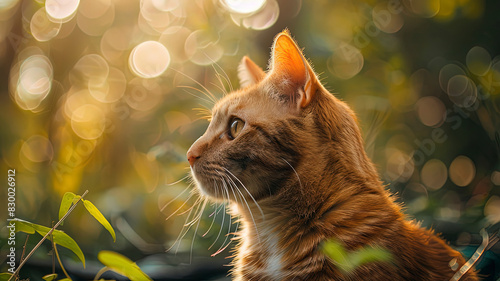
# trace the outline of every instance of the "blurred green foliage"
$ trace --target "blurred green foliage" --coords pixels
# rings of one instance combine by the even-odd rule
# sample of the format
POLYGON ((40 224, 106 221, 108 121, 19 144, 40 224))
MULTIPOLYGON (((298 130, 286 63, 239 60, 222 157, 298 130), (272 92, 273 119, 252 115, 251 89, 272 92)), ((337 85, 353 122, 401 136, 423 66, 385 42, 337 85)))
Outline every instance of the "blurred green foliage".
POLYGON ((321 247, 322 251, 334 262, 342 272, 348 275, 354 271, 357 268, 367 263, 374 263, 372 262, 384 263, 391 262, 392 258, 392 254, 387 250, 381 248, 377 248, 368 246, 351 252, 346 250, 343 245, 339 241, 333 240, 328 240, 323 243, 321 247))
MULTIPOLYGON (((201 135, 208 123, 200 118, 198 108, 210 108, 212 103, 202 92, 202 85, 217 97, 238 87, 236 68, 242 55, 248 55, 262 67, 266 66, 273 36, 285 28, 289 28, 329 90, 348 102, 357 113, 365 135, 367 151, 377 165, 382 178, 404 203, 408 214, 440 232, 455 246, 477 245, 479 229, 500 222, 500 171, 499 154, 500 132, 500 75, 499 2, 492 0, 328 0, 308 1, 294 0, 242 1, 239 7, 237 1, 211 0, 121 0, 68 1, 62 7, 54 0, 7 0, 0 3, 0 170, 17 169, 16 217, 35 222, 57 220, 59 201, 66 192, 78 193, 88 188, 91 192, 89 196, 116 229, 116 244, 81 207, 72 214, 72 224, 64 225, 63 230, 78 241, 85 253, 95 257, 101 248, 113 249, 135 260, 164 252, 174 245, 170 253, 177 251, 180 258, 168 262, 175 264, 210 255, 225 244, 224 235, 236 229, 220 204, 207 205, 200 220, 180 241, 176 240, 185 225, 198 214, 191 209, 197 198, 187 180, 180 181, 190 172, 184 155, 191 143, 201 135), (180 214, 165 220, 177 209, 180 214)), ((0 190, 2 200, 7 197, 7 188, 0 190)), ((5 222, 6 212, 1 210, 0 221, 5 222)))

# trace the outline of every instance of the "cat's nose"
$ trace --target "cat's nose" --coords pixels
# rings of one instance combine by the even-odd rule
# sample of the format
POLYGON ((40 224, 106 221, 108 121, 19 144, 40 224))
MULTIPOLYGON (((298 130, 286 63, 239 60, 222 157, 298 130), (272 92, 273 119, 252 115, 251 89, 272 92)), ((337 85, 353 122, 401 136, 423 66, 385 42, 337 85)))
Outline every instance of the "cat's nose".
POLYGON ((207 143, 204 137, 205 136, 202 136, 199 138, 192 144, 187 153, 187 160, 192 168, 196 161, 200 158, 207 147, 207 143))
POLYGON ((192 146, 188 151, 187 154, 187 158, 189 163, 191 167, 193 166, 196 160, 200 158, 200 154, 195 147, 192 146))

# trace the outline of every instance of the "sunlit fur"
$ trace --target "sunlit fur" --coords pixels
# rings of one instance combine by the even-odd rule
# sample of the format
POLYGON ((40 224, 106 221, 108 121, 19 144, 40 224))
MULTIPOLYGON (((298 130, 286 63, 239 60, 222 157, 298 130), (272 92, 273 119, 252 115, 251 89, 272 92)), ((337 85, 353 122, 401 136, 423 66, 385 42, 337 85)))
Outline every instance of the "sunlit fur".
MULTIPOLYGON (((234 280, 447 280, 456 272, 448 265, 454 258, 460 267, 466 260, 431 231, 422 228, 415 222, 407 220, 400 207, 382 184, 374 166, 365 154, 362 137, 353 111, 344 103, 325 90, 287 31, 277 35, 273 50, 270 69, 267 74, 251 67, 253 78, 261 76, 245 88, 232 92, 216 103, 212 111, 212 120, 204 135, 195 142, 188 153, 193 176, 201 193, 216 201, 230 200, 233 214, 240 218, 239 244, 235 252, 233 275, 234 280), (354 250, 370 245, 386 249, 393 255, 392 262, 373 262, 360 266, 352 272, 344 273, 320 250, 321 243, 330 238, 338 239, 347 250, 354 250), (229 124, 234 116, 246 122, 240 134, 234 140, 228 134, 229 124)), ((475 272, 469 272, 465 280, 476 280, 475 272)))

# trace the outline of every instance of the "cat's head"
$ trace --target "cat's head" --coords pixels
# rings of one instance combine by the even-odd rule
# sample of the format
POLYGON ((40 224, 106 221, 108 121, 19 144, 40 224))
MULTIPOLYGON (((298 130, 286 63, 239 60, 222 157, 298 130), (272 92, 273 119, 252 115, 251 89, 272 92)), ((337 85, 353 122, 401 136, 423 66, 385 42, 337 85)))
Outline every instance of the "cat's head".
POLYGON ((357 149, 362 149, 360 136, 352 111, 342 102, 326 91, 299 48, 288 32, 284 31, 276 36, 272 50, 269 71, 266 73, 245 56, 241 62, 238 72, 242 88, 225 96, 213 107, 211 122, 205 133, 192 145, 187 154, 193 176, 201 192, 213 198, 243 202, 243 198, 257 200, 275 195, 287 187, 292 185, 307 188, 310 180, 321 175, 329 164, 343 161, 340 157, 345 157, 355 165, 360 165, 352 154, 357 149), (351 135, 345 141, 350 142, 345 149, 339 140, 347 135, 351 135))

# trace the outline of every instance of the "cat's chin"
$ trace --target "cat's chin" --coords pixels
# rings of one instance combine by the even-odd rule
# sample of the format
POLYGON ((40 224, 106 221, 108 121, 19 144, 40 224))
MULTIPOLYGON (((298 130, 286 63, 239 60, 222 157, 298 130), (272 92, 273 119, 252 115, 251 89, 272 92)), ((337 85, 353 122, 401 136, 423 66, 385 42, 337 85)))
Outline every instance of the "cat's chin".
POLYGON ((196 187, 201 196, 210 198, 210 200, 220 202, 237 202, 242 199, 239 195, 238 198, 235 198, 234 190, 227 190, 223 185, 219 186, 217 185, 204 183, 204 182, 199 180, 194 177, 196 183, 196 187))
POLYGON ((227 202, 228 195, 223 193, 224 191, 212 184, 204 183, 204 181, 199 179, 193 174, 193 179, 195 180, 196 186, 197 189, 201 196, 208 197, 213 200, 226 200, 227 202))

